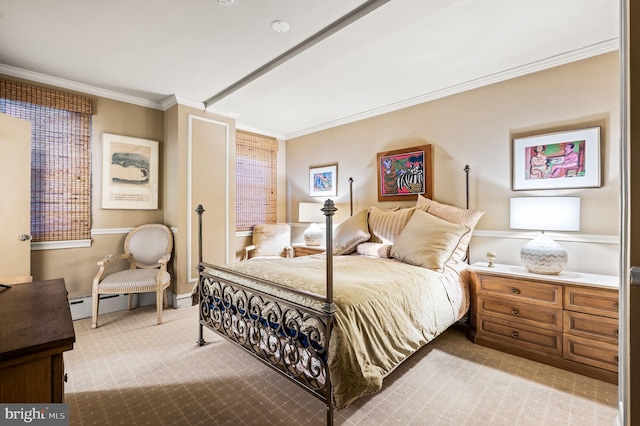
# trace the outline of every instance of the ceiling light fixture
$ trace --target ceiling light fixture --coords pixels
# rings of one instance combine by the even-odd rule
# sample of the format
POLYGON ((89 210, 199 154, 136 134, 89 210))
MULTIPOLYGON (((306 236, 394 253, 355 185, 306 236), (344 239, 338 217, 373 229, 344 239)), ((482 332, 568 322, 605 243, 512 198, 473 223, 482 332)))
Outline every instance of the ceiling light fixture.
POLYGON ((273 30, 279 33, 283 33, 287 32, 290 28, 290 25, 285 21, 280 20, 276 20, 271 23, 271 26, 273 30))
POLYGON ((233 4, 234 0, 217 0, 217 2, 221 5, 225 6, 229 6, 233 4))

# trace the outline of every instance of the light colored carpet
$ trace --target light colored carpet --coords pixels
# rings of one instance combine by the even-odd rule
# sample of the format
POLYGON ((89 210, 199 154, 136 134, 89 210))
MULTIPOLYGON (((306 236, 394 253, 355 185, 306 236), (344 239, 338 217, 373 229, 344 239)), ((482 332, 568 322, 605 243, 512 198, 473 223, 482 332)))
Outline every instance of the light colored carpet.
MULTIPOLYGON (((155 325, 155 306, 99 316, 101 327, 92 331, 89 318, 74 322, 76 337, 75 348, 65 354, 65 367, 69 377, 64 398, 70 409, 71 425, 197 425, 323 425, 326 419, 324 404, 221 337, 205 328, 204 335, 207 345, 197 346, 198 328, 196 307, 164 310, 162 326, 155 325)), ((476 345, 466 339, 464 327, 454 326, 405 362, 385 380, 382 391, 360 399, 350 407, 335 412, 335 423, 339 425, 536 425, 577 425, 613 425, 616 417, 617 386, 476 345)))

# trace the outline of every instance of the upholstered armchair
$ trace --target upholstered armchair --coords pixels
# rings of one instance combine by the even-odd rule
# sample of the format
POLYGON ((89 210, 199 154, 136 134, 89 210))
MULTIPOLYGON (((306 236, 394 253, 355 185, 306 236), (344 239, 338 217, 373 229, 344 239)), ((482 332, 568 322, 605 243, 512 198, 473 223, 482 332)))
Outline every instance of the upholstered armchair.
POLYGON ((108 255, 98 262, 99 270, 93 281, 92 300, 92 328, 97 328, 100 294, 129 294, 128 308, 132 309, 133 293, 156 292, 157 318, 157 325, 162 323, 162 307, 168 305, 166 289, 170 284, 170 275, 167 271, 167 265, 170 259, 173 245, 173 236, 171 231, 167 226, 160 224, 145 224, 135 228, 127 235, 124 245, 124 253, 119 255, 113 254, 108 255), (107 274, 108 266, 112 263, 126 259, 129 263, 129 269, 107 274))
POLYGON ((293 258, 293 248, 290 243, 291 239, 291 232, 290 225, 286 224, 256 224, 253 229, 252 244, 244 248, 244 255, 242 261, 246 260, 260 258, 293 258))

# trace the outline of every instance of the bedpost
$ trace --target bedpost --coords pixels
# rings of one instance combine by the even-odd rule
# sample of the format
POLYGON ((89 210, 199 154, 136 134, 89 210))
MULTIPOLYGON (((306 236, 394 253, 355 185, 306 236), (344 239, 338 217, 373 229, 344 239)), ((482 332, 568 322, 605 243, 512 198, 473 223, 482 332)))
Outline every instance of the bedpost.
POLYGON ((467 164, 464 169, 464 170, 466 177, 466 187, 465 185, 466 191, 466 209, 469 209, 469 178, 470 168, 468 164, 467 164))
MULTIPOLYGON (((466 209, 469 209, 469 178, 470 168, 468 164, 464 167, 464 171, 466 176, 466 182, 465 186, 466 192, 466 209)), ((470 251, 469 246, 467 246, 466 253, 466 260, 469 265, 470 262, 470 257, 469 259, 470 251)))
MULTIPOLYGON (((332 222, 334 213, 337 209, 331 199, 327 199, 322 210, 325 215, 326 221, 326 227, 325 231, 326 237, 326 250, 325 254, 326 262, 326 301, 323 309, 328 316, 327 323, 327 336, 331 335, 331 331, 333 323, 333 316, 336 311, 336 307, 333 301, 333 256, 332 252, 333 228, 332 222)), ((327 394, 326 418, 327 426, 333 426, 333 410, 332 385, 327 362, 326 376, 327 394)), ((329 352, 329 339, 327 337, 325 347, 328 355, 329 352)))
MULTIPOLYGON (((200 299, 201 291, 201 277, 200 273, 204 270, 202 263, 202 215, 205 210, 200 203, 195 210, 198 215, 198 264, 197 268, 199 273, 198 278, 197 290, 198 294, 198 300, 200 299)), ((203 338, 203 324, 199 321, 199 338, 196 343, 200 346, 203 346, 205 342, 203 338)))
POLYGON ((349 187, 350 205, 350 216, 353 216, 353 187, 352 189, 354 179, 351 176, 348 181, 349 181, 349 187))
POLYGON ((324 204, 324 207, 321 209, 325 215, 326 219, 326 227, 325 231, 326 237, 326 289, 327 306, 324 308, 329 308, 334 312, 335 308, 333 305, 333 267, 332 244, 332 232, 333 234, 332 219, 334 214, 337 209, 334 205, 334 203, 331 199, 327 199, 324 204))

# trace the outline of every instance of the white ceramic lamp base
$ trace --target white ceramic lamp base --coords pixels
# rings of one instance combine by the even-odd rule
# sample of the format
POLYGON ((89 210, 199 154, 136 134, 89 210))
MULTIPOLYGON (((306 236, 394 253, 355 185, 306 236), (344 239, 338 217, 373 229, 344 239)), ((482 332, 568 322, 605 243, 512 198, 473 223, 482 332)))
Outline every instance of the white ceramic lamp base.
POLYGON ((529 272, 543 274, 554 275, 558 274, 566 267, 568 260, 568 255, 566 250, 552 239, 542 233, 523 246, 521 250, 521 258, 522 264, 526 267, 529 272))
POLYGON ((303 235, 306 245, 311 246, 320 246, 324 243, 325 232, 317 223, 313 223, 304 231, 303 235))

